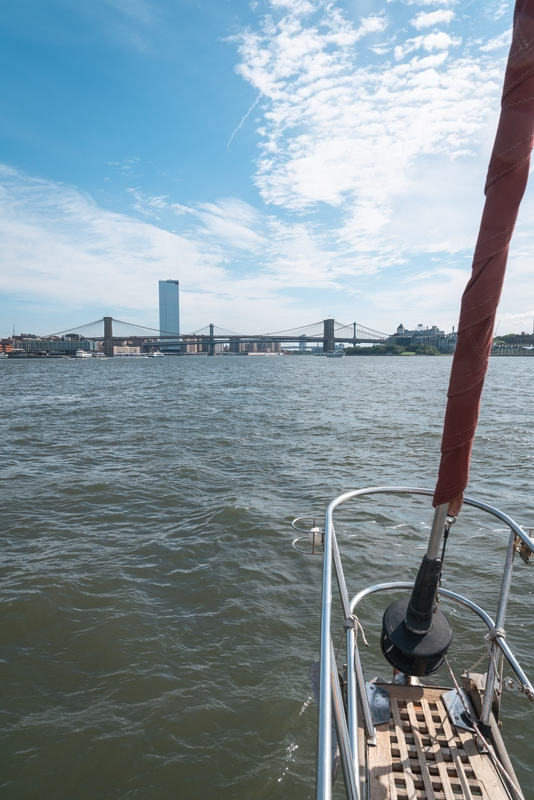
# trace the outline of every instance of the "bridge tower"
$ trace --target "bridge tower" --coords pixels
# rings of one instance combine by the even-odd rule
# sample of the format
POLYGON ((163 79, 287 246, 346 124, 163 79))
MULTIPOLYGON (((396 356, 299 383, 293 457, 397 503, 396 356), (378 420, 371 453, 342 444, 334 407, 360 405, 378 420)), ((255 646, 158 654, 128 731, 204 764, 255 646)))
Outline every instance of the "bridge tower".
POLYGON ((104 352, 107 357, 113 357, 114 354, 113 349, 113 317, 104 317, 104 352))
POLYGON ((210 322, 209 329, 209 348, 208 355, 210 356, 214 356, 215 354, 215 342, 213 336, 214 338, 214 324, 210 322))
POLYGON ((332 352, 335 350, 335 345, 334 324, 335 320, 333 318, 329 318, 324 320, 324 332, 323 349, 323 353, 332 352))

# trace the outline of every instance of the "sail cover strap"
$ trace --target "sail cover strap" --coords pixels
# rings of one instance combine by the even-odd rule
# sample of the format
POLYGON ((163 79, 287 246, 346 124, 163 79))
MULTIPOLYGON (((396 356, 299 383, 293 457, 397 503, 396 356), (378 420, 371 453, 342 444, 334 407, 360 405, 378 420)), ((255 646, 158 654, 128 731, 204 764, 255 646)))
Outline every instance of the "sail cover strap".
POLYGON ((505 76, 500 118, 485 187, 486 198, 472 266, 472 273, 462 298, 457 344, 452 364, 442 442, 440 468, 433 501, 434 506, 449 502, 449 514, 456 516, 461 508, 464 492, 468 481, 470 456, 479 414, 480 400, 492 344, 496 312, 502 289, 510 242, 528 178, 534 130, 534 0, 517 0, 514 14, 513 37, 505 76))

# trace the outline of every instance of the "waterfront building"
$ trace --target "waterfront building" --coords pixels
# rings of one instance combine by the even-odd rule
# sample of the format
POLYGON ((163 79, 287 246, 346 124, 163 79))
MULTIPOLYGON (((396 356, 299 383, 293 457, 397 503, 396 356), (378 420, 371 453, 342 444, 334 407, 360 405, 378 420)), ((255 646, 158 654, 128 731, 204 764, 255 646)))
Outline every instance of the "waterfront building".
POLYGON ((31 335, 16 336, 13 345, 14 349, 22 350, 27 353, 36 353, 74 356, 77 350, 81 350, 93 352, 98 350, 97 342, 82 339, 79 337, 75 339, 70 337, 59 338, 57 337, 41 339, 31 335))
POLYGON ((396 333, 389 338, 387 343, 399 345, 404 347, 426 345, 434 347, 443 353, 453 353, 455 348, 457 337, 453 329, 452 333, 447 334, 437 326, 425 327, 420 323, 415 330, 409 330, 401 323, 398 327, 396 333))

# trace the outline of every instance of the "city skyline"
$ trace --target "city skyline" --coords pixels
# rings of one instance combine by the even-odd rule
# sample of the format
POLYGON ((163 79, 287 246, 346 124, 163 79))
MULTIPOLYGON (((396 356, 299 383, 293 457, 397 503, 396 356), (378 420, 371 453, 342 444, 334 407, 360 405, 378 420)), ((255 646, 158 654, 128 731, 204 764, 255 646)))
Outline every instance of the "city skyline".
MULTIPOLYGON (((0 71, 4 87, 0 174, 0 338, 16 330, 59 331, 107 314, 153 327, 158 325, 158 294, 153 288, 162 275, 175 274, 182 285, 182 330, 193 330, 208 319, 240 329, 281 330, 328 316, 390 332, 402 321, 450 330, 457 322, 461 294, 468 277, 483 201, 485 175, 495 131, 513 11, 512 2, 476 0, 464 8, 451 0, 334 0, 238 0, 224 4, 208 0, 196 5, 168 0, 98 0, 88 8, 71 0, 50 0, 45 10, 36 0, 21 4, 7 0, 0 10, 0 71)), ((500 333, 531 330, 534 305, 530 277, 534 235, 534 188, 527 189, 511 249, 508 276, 497 317, 500 333)))

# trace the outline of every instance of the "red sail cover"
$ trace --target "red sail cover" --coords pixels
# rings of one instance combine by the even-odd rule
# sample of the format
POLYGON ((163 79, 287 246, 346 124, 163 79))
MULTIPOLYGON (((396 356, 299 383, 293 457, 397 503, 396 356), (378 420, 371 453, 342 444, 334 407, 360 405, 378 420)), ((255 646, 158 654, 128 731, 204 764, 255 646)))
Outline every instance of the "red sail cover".
POLYGON ((433 501, 434 506, 449 502, 449 513, 455 515, 460 511, 464 492, 468 482, 470 457, 479 414, 481 395, 491 349, 496 312, 502 289, 510 242, 528 177, 534 130, 534 0, 517 0, 514 16, 513 37, 505 76, 500 119, 489 167, 485 190, 486 199, 473 261, 472 274, 462 298, 457 344, 452 364, 442 442, 440 468, 433 501))

